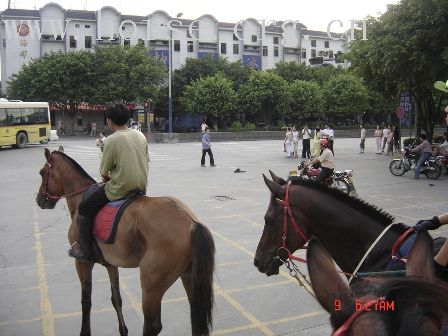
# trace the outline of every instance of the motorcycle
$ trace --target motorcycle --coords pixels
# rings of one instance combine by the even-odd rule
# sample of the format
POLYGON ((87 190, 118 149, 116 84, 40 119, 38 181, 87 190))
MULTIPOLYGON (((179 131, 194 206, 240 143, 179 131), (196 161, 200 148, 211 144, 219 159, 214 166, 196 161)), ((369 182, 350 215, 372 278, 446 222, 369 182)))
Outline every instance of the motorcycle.
MULTIPOLYGON (((400 159, 394 159, 390 164, 389 168, 391 173, 395 176, 401 176, 408 171, 413 170, 417 164, 419 159, 420 155, 411 151, 411 147, 406 147, 402 150, 403 152, 403 157, 400 159)), ((442 170, 441 165, 437 162, 441 162, 441 158, 432 156, 427 160, 425 161, 421 169, 421 173, 425 175, 429 179, 435 180, 439 178, 442 170)))
MULTIPOLYGON (((353 175, 353 170, 346 170, 342 171, 336 171, 330 176, 323 181, 323 183, 330 187, 337 189, 347 194, 351 194, 351 187, 352 183, 351 179, 353 175)), ((305 161, 302 161, 298 168, 298 178, 316 180, 320 173, 320 168, 314 168, 307 165, 305 161)))

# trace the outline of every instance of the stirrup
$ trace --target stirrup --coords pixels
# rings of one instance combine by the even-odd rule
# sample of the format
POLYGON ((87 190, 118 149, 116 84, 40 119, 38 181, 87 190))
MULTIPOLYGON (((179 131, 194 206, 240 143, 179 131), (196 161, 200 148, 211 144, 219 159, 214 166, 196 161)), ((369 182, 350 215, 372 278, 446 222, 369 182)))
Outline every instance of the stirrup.
POLYGON ((82 250, 80 246, 79 242, 74 242, 76 243, 73 243, 68 251, 68 255, 80 261, 81 262, 91 262, 95 261, 92 252, 89 256, 89 254, 86 255, 82 250), (77 248, 75 247, 76 245, 77 247, 77 248))

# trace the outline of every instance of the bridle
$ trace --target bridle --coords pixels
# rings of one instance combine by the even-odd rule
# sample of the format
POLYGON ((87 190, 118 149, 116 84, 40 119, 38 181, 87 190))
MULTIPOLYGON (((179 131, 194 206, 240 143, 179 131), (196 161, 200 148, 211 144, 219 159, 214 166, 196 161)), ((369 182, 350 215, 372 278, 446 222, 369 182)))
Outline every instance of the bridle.
POLYGON ((44 189, 44 194, 47 200, 58 200, 64 198, 69 198, 77 195, 87 190, 91 185, 88 185, 80 189, 70 193, 59 195, 55 195, 50 193, 49 190, 49 180, 52 175, 52 171, 54 160, 53 156, 54 154, 55 153, 51 153, 49 158, 46 162, 47 167, 46 171, 44 189))
POLYGON ((286 243, 288 227, 289 222, 295 233, 299 235, 304 241, 304 245, 310 240, 305 233, 300 227, 294 218, 293 213, 290 206, 289 197, 289 189, 292 181, 288 181, 286 185, 285 195, 284 200, 279 199, 275 197, 275 201, 283 205, 283 222, 281 236, 281 247, 278 248, 277 252, 277 256, 274 257, 275 260, 279 260, 285 263, 290 259, 305 263, 306 263, 306 260, 302 258, 294 256, 289 250, 286 243), (284 261, 281 257, 279 252, 284 251, 287 253, 288 257, 284 261))

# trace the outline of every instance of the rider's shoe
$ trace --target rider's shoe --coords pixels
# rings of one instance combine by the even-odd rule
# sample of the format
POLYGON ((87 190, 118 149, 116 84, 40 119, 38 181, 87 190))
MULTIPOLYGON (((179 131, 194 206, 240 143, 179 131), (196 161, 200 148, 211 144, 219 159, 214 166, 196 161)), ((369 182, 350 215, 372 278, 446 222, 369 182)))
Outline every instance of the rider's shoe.
POLYGON ((73 244, 68 252, 69 256, 73 257, 81 261, 86 262, 94 261, 94 256, 92 248, 92 222, 91 218, 82 215, 78 215, 78 220, 77 218, 79 233, 79 242, 73 244))

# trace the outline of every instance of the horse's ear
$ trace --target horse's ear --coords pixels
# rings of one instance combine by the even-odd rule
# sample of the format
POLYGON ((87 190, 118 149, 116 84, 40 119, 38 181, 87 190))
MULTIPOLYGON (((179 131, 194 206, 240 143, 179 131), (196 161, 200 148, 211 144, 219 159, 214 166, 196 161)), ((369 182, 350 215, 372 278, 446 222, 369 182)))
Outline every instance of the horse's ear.
POLYGON ((47 161, 49 161, 49 160, 51 156, 51 152, 47 149, 49 148, 45 148, 44 153, 47 161))
POLYGON ((288 182, 286 181, 280 177, 276 176, 270 169, 269 172, 271 176, 273 181, 276 183, 280 185, 284 185, 288 182))
POLYGON ((430 236, 426 230, 418 230, 417 236, 408 256, 408 260, 406 265, 407 271, 407 276, 422 276, 432 278, 434 278, 433 246, 432 240, 430 236))
POLYGON ((62 145, 60 145, 58 149, 59 152, 64 152, 64 149, 62 145))
POLYGON ((281 186, 274 181, 269 180, 263 173, 263 175, 264 181, 267 186, 273 195, 274 195, 278 198, 280 198, 282 197, 281 192, 281 186))
POLYGON ((333 316, 334 315, 353 308, 354 304, 353 294, 348 285, 338 272, 336 267, 332 258, 325 248, 322 247, 318 240, 314 237, 312 237, 308 245, 307 252, 307 264, 312 286, 317 299, 323 308, 333 316))

